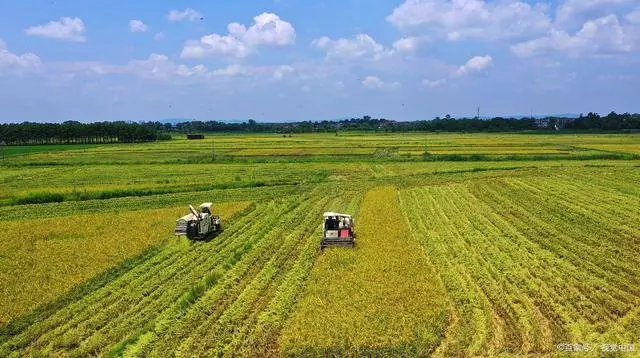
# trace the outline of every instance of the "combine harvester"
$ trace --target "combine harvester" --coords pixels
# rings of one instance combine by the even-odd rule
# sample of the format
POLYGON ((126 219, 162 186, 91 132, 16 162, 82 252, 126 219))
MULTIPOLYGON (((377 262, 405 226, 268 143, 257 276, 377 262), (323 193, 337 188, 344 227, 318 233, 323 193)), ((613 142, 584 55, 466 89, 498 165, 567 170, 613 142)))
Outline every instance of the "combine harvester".
POLYGON ((325 212, 324 217, 323 234, 321 244, 321 249, 330 246, 345 246, 354 247, 355 243, 356 235, 354 231, 354 220, 351 215, 343 214, 332 212, 325 212))
POLYGON ((195 210, 192 205, 189 205, 190 213, 184 216, 176 221, 175 235, 182 236, 186 236, 190 240, 200 240, 209 238, 216 234, 220 233, 222 230, 219 216, 215 216, 211 213, 212 203, 204 203, 200 205, 200 212, 195 210))

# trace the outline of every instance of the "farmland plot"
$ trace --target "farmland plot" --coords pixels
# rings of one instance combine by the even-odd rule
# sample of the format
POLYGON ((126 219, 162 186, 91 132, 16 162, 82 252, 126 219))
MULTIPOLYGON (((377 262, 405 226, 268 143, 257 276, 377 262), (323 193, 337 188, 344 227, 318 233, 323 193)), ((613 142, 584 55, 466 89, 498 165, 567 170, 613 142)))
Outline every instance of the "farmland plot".
POLYGON ((318 356, 343 355, 464 357, 469 356, 561 356, 557 343, 631 343, 640 344, 640 171, 637 150, 640 139, 636 134, 612 135, 390 133, 340 134, 295 135, 228 135, 197 141, 176 140, 162 143, 80 146, 57 151, 50 147, 8 155, 0 176, 0 357, 45 356, 318 356), (172 236, 174 220, 184 214, 186 204, 213 200, 215 212, 221 214, 225 231, 209 242, 193 242, 172 236), (357 247, 319 250, 322 213, 329 210, 355 214, 357 247), (213 140, 220 158, 211 161, 213 140), (62 196, 62 200, 45 200, 48 194, 62 196))
POLYGON ((306 294, 284 331, 280 340, 282 352, 287 355, 316 355, 356 353, 363 354, 427 354, 437 347, 444 332, 446 317, 443 287, 430 263, 425 257, 417 241, 412 237, 405 220, 398 208, 397 195, 393 186, 368 191, 356 219, 357 245, 355 250, 327 249, 319 259, 310 277, 306 294))
POLYGON ((352 199, 332 200, 316 197, 294 197, 257 204, 255 209, 229 226, 220 236, 210 243, 198 243, 186 248, 165 250, 98 290, 62 308, 10 338, 0 346, 0 355, 41 355, 62 354, 79 355, 137 353, 165 356, 168 349, 178 354, 191 355, 195 352, 225 352, 240 350, 249 353, 269 350, 282 323, 300 290, 318 252, 318 217, 329 207, 344 207, 357 205, 358 195, 352 199))
POLYGON ((445 339, 436 352, 439 356, 517 354, 546 354, 554 352, 556 344, 564 342, 616 343, 633 343, 640 335, 640 288, 640 230, 636 224, 640 219, 637 191, 629 182, 621 184, 622 190, 600 178, 595 182, 557 178, 518 178, 409 189, 401 192, 402 208, 409 218, 414 235, 420 239, 429 256, 437 266, 448 293, 453 317, 446 331, 445 339))
MULTIPOLYGON (((47 301, 54 299, 76 285, 127 258, 135 256, 152 246, 163 242, 170 234, 174 226, 174 220, 184 214, 185 207, 176 208, 171 208, 112 214, 79 215, 72 217, 18 220, 3 222, 3 228, 0 232, 0 284, 3 288, 0 292, 0 323, 4 323, 47 301)), ((215 208, 222 215, 229 218, 248 207, 250 202, 235 202, 233 203, 222 203, 215 208)))

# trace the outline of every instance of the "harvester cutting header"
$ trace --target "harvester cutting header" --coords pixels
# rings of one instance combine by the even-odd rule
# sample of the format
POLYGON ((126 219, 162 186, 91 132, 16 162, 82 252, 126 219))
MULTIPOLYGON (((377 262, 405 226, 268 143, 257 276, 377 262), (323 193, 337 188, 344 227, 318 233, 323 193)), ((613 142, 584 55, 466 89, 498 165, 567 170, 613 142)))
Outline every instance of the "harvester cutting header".
POLYGON ((200 212, 196 211, 192 205, 189 205, 190 213, 184 216, 176 221, 175 235, 184 236, 191 240, 201 240, 221 231, 220 217, 213 215, 211 210, 213 203, 204 203, 200 205, 200 212))

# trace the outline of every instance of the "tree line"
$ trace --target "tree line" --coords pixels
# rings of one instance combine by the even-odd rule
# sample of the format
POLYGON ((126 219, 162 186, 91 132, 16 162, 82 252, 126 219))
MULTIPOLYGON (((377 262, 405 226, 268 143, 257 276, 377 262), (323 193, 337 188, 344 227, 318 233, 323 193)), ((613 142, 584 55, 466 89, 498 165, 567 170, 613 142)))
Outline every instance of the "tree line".
POLYGON ((533 118, 511 118, 495 117, 490 119, 470 118, 454 118, 448 115, 443 118, 437 117, 432 120, 423 120, 400 122, 383 118, 373 118, 369 116, 332 121, 305 121, 285 123, 259 123, 251 119, 241 123, 227 123, 215 121, 190 121, 178 123, 174 125, 157 123, 155 129, 183 133, 234 132, 300 133, 348 131, 380 131, 403 132, 411 131, 476 132, 505 132, 541 130, 640 130, 640 114, 617 114, 613 112, 603 117, 591 112, 585 116, 581 114, 578 118, 557 117, 533 118))
POLYGON ((82 123, 74 121, 68 121, 61 123, 41 123, 25 122, 17 124, 0 124, 0 143, 7 145, 28 145, 51 144, 81 144, 104 143, 132 143, 171 139, 170 135, 158 131, 154 124, 144 123, 108 122, 82 123))
POLYGON ((422 120, 402 122, 369 116, 331 121, 305 121, 282 123, 259 123, 252 119, 239 123, 228 123, 217 121, 188 121, 175 124, 156 122, 129 123, 120 121, 111 122, 82 123, 74 121, 59 123, 40 123, 26 122, 18 124, 0 124, 0 143, 10 145, 59 144, 124 143, 145 142, 171 139, 171 133, 181 133, 185 134, 221 132, 238 133, 246 132, 257 133, 300 133, 354 131, 408 132, 412 131, 443 132, 510 132, 540 130, 558 131, 567 130, 640 130, 640 114, 619 114, 612 112, 605 116, 590 112, 586 116, 581 115, 577 118, 557 117, 535 118, 511 118, 495 117, 490 119, 470 118, 454 118, 448 115, 443 118, 437 117, 432 120, 422 120))

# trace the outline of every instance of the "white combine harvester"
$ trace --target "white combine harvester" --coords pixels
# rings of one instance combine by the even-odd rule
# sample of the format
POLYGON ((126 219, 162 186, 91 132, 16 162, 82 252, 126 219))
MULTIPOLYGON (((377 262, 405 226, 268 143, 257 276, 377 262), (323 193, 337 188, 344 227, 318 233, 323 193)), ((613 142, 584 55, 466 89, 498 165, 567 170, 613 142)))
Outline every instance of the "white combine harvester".
POLYGON ((213 215, 211 210, 213 203, 204 203, 200 205, 200 212, 195 210, 192 205, 189 205, 190 213, 184 216, 176 221, 175 235, 184 236, 191 240, 202 240, 220 232, 221 230, 220 217, 213 215))
POLYGON ((354 220, 351 215, 343 214, 332 212, 325 212, 324 217, 323 234, 321 244, 321 249, 330 246, 345 246, 354 247, 355 243, 356 235, 354 231, 354 220))

